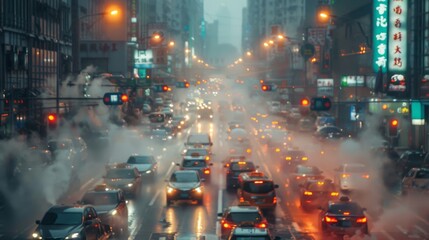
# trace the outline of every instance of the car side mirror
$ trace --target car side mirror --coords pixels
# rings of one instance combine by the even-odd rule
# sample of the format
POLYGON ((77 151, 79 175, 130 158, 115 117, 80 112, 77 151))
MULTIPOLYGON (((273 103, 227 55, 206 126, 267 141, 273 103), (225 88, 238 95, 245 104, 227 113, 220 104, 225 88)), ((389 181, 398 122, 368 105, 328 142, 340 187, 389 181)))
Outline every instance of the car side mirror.
POLYGON ((275 183, 274 188, 279 188, 279 186, 280 185, 276 184, 275 183))
POLYGON ((41 222, 40 220, 36 220, 35 222, 38 226, 41 222))

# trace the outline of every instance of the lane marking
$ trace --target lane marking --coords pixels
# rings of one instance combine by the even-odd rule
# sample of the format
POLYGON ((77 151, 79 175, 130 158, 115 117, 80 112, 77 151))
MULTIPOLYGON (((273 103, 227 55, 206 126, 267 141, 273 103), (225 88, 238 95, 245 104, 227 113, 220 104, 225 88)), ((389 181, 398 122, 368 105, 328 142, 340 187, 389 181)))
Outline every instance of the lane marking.
POLYGON ((268 167, 264 161, 263 164, 263 165, 267 174, 270 179, 272 179, 272 175, 268 168, 268 167))
POLYGON ((408 207, 407 206, 405 202, 403 201, 402 200, 402 199, 395 195, 393 195, 394 197, 398 202, 401 206, 405 206, 406 207, 410 210, 409 212, 417 218, 424 223, 429 226, 429 221, 427 221, 427 220, 423 218, 419 215, 412 209, 408 207))
POLYGON ((175 163, 173 161, 166 173, 166 174, 164 178, 168 178, 168 175, 169 177, 171 170, 172 172, 173 167, 175 167, 175 163))
POLYGON ((88 186, 96 179, 94 178, 92 178, 89 180, 84 184, 80 187, 80 190, 82 190, 86 188, 88 186))
POLYGON ((300 226, 299 226, 297 222, 292 222, 292 227, 296 230, 294 231, 301 232, 300 226))
POLYGON ((395 225, 396 228, 400 231, 401 231, 402 234, 407 235, 407 230, 403 228, 403 227, 399 225, 395 225))
MULTIPOLYGON (((223 177, 220 177, 219 180, 219 188, 220 186, 218 193, 217 213, 218 214, 223 212, 222 206, 223 204, 223 190, 225 187, 223 183, 223 177)), ((220 224, 218 220, 218 216, 216 216, 216 232, 217 236, 220 236, 221 234, 220 224)))
POLYGON ((385 231, 383 230, 382 230, 380 231, 387 239, 392 240, 397 240, 385 231))
POLYGON ((414 225, 415 228, 426 236, 429 235, 427 231, 426 231, 422 228, 416 225, 415 227, 414 225))
POLYGON ((162 189, 158 190, 152 199, 149 204, 149 206, 152 206, 153 205, 155 201, 158 197, 162 190, 160 190, 162 189))

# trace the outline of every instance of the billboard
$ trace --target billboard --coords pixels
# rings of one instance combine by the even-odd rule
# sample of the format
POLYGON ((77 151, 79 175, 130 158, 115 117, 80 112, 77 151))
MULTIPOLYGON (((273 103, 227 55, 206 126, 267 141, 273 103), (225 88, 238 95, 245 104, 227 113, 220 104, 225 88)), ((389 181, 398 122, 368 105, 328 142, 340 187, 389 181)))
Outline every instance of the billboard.
POLYGON ((388 53, 387 49, 388 39, 388 5, 386 0, 374 0, 373 3, 373 63, 373 71, 378 73, 380 66, 383 73, 386 73, 387 67, 387 63, 388 53))

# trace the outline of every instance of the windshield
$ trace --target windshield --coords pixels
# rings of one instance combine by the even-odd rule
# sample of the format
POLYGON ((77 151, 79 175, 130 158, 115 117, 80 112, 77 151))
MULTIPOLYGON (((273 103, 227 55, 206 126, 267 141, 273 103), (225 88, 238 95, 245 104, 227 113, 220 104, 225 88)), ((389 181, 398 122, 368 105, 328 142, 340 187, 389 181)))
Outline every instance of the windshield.
POLYGON ((186 156, 190 156, 195 157, 208 155, 208 153, 206 149, 190 149, 186 151, 186 156))
POLYGON ((133 169, 110 169, 107 173, 106 178, 110 179, 121 178, 126 179, 130 179, 135 178, 135 174, 133 169))
POLYGON ((86 193, 82 199, 82 202, 85 204, 89 204, 97 206, 100 205, 114 205, 118 204, 118 198, 116 192, 96 192, 92 193, 86 193))
POLYGON ((416 175, 416 179, 429 179, 429 171, 420 170, 422 171, 418 171, 416 175))
POLYGON ((231 212, 226 218, 226 220, 234 223, 251 222, 259 222, 262 220, 262 216, 257 212, 231 212))
POLYGON ((269 181, 248 181, 243 184, 243 191, 250 193, 263 194, 268 193, 274 190, 274 186, 273 182, 269 181))
POLYGON ((237 163, 232 163, 230 166, 231 170, 236 171, 241 171, 245 172, 250 171, 254 171, 255 169, 255 167, 253 163, 251 162, 239 162, 237 163))
POLYGON ((175 172, 177 173, 173 173, 170 179, 170 182, 186 183, 193 182, 199 182, 199 180, 198 176, 196 172, 175 172))
POLYGON ((189 167, 202 168, 207 167, 207 164, 205 160, 185 160, 184 162, 183 160, 182 166, 185 167, 189 167))
POLYGON ((351 215, 363 215, 363 212, 360 206, 355 203, 339 203, 335 204, 331 204, 327 212, 332 214, 336 214, 343 215, 345 211, 346 212, 347 212, 351 215))
POLYGON ((128 159, 127 163, 132 164, 151 164, 155 161, 154 160, 152 156, 132 156, 128 159))
POLYGON ((78 213, 60 212, 47 212, 43 218, 41 222, 41 225, 78 225, 82 224, 82 213, 78 213))
POLYGON ((309 166, 305 166, 299 165, 301 166, 298 166, 296 170, 297 170, 296 172, 300 174, 314 174, 318 172, 318 171, 315 167, 309 166))

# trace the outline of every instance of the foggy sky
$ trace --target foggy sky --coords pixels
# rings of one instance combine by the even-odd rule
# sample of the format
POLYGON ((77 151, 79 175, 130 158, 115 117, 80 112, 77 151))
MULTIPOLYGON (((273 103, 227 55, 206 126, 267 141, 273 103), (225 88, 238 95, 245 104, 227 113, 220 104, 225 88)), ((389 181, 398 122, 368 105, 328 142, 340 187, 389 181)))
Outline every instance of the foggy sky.
POLYGON ((241 49, 241 44, 242 8, 246 6, 246 0, 204 0, 204 16, 206 21, 210 23, 216 20, 220 20, 219 33, 219 43, 229 43, 234 45, 237 49, 241 49), (225 5, 229 12, 229 16, 225 18, 228 14, 221 11, 221 4, 225 5), (228 23, 227 27, 224 26, 228 23), (230 26, 230 29, 227 28, 230 26))

